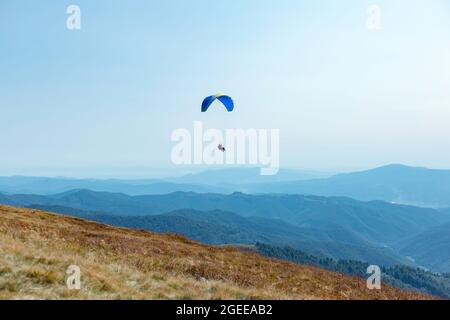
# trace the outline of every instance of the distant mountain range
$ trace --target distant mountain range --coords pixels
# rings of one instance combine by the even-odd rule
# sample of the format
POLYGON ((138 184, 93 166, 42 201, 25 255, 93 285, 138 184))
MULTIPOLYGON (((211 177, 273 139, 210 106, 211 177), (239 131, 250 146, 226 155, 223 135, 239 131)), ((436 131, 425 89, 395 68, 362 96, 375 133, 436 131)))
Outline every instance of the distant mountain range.
POLYGON ((348 198, 295 195, 251 195, 240 193, 234 193, 230 195, 216 194, 203 194, 179 192, 165 195, 131 196, 119 193, 96 192, 88 190, 75 190, 68 192, 51 196, 29 195, 3 195, 3 199, 10 203, 23 206, 36 205, 56 205, 85 210, 105 212, 120 215, 153 215, 188 208, 203 211, 219 210, 233 212, 244 217, 256 216, 261 218, 278 219, 299 227, 317 228, 335 225, 357 232, 370 241, 389 244, 404 238, 424 231, 429 227, 438 225, 448 221, 450 215, 438 210, 401 205, 395 205, 380 201, 362 202, 348 198))
POLYGON ((232 168, 209 170, 193 174, 189 174, 181 177, 163 179, 165 180, 174 183, 201 185, 227 185, 232 187, 232 188, 238 185, 244 185, 264 183, 269 183, 295 181, 309 180, 329 177, 333 175, 330 173, 314 171, 303 171, 281 168, 276 175, 268 175, 266 176, 260 175, 260 169, 256 167, 243 167, 241 168, 232 168))
MULTIPOLYGON (((380 201, 362 202, 348 198, 295 195, 249 195, 241 193, 234 193, 230 195, 218 194, 202 194, 178 192, 165 195, 131 196, 119 193, 96 192, 88 190, 73 190, 65 193, 48 196, 36 195, 0 195, 0 203, 44 209, 50 211, 79 216, 106 223, 163 232, 177 232, 203 242, 217 244, 227 244, 264 242, 279 246, 289 245, 315 255, 323 255, 336 258, 354 259, 387 265, 408 263, 404 254, 398 254, 399 247, 393 247, 399 242, 427 231, 431 227, 436 227, 450 221, 450 214, 439 210, 392 204, 380 201)), ((421 264, 429 266, 428 261, 421 260, 421 264)))
POLYGON ((118 192, 133 195, 164 194, 180 191, 185 192, 210 193, 231 193, 242 189, 239 185, 293 181, 298 181, 322 177, 330 176, 330 174, 315 172, 301 171, 285 169, 280 169, 278 175, 268 176, 261 176, 259 168, 230 168, 226 169, 216 169, 188 175, 163 179, 124 180, 118 179, 76 179, 60 177, 51 178, 43 177, 30 177, 22 176, 0 177, 0 192, 16 194, 19 193, 47 195, 69 191, 75 189, 87 189, 95 191, 114 192, 118 192))
POLYGON ((297 181, 255 185, 247 186, 246 191, 252 193, 285 193, 310 194, 328 196, 345 196, 364 201, 377 200, 382 200, 395 203, 406 204, 425 207, 450 207, 450 170, 435 170, 431 169, 410 167, 402 165, 390 165, 371 170, 359 172, 340 174, 324 179, 318 179, 303 181, 297 181))
POLYGON ((163 180, 126 180, 110 179, 106 180, 90 179, 51 178, 39 177, 31 177, 14 176, 10 177, 0 177, 0 192, 12 194, 19 193, 43 195, 47 195, 69 191, 75 189, 87 189, 95 191, 114 192, 119 192, 131 195, 160 194, 164 194, 179 191, 205 193, 210 192, 223 193, 232 192, 232 190, 226 187, 208 185, 197 185, 171 182, 163 180))
POLYGON ((365 171, 332 175, 283 169, 275 176, 259 176, 259 168, 233 168, 218 170, 211 170, 181 177, 153 180, 122 180, 112 179, 108 180, 53 178, 19 177, 0 177, 0 192, 12 194, 18 193, 48 195, 65 192, 75 189, 86 189, 97 191, 124 193, 130 195, 141 195, 164 194, 180 191, 185 192, 230 194, 234 192, 242 192, 252 194, 270 193, 299 194, 348 197, 363 201, 380 200, 394 203, 436 208, 443 208, 450 207, 450 170, 439 170, 411 167, 400 165, 390 165, 365 171))
POLYGON ((256 242, 267 243, 276 246, 290 246, 314 255, 357 260, 389 265, 398 263, 419 265, 437 271, 450 271, 450 240, 449 236, 450 208, 450 171, 408 167, 400 165, 391 165, 371 170, 337 175, 326 178, 303 180, 308 178, 308 174, 282 170, 278 178, 263 178, 256 168, 246 168, 214 170, 178 178, 162 180, 109 180, 19 177, 0 177, 0 204, 38 208, 65 214, 73 215, 111 224, 163 232, 177 232, 199 241, 214 244, 252 244, 256 242))

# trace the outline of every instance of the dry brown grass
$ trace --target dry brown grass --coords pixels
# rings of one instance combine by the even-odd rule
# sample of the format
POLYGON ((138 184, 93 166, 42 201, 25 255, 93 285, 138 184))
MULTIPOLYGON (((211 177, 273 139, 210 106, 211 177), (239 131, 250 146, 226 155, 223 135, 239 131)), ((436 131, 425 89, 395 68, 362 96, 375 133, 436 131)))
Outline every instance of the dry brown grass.
POLYGON ((87 221, 34 210, 0 206, 0 299, 7 299, 426 299, 430 297, 385 286, 380 291, 367 289, 364 280, 353 278, 319 269, 266 258, 250 252, 244 252, 234 248, 206 246, 176 235, 165 235, 113 227, 87 221), (81 268, 82 290, 68 290, 66 286, 66 268, 73 263, 81 268))

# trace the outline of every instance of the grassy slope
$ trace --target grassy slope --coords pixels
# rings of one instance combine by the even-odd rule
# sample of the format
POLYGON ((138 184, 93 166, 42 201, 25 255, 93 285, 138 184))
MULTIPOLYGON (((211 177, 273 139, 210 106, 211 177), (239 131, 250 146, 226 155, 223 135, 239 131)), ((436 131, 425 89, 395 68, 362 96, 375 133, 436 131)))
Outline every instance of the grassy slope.
POLYGON ((244 252, 234 248, 213 247, 199 244, 175 235, 164 235, 135 230, 116 228, 79 219, 61 216, 41 211, 0 206, 0 298, 42 299, 225 299, 419 299, 428 297, 383 286, 382 291, 371 291, 365 288, 365 281, 318 269, 265 258, 250 252, 244 252), (82 290, 70 292, 65 286, 66 270, 71 263, 81 267, 82 290))

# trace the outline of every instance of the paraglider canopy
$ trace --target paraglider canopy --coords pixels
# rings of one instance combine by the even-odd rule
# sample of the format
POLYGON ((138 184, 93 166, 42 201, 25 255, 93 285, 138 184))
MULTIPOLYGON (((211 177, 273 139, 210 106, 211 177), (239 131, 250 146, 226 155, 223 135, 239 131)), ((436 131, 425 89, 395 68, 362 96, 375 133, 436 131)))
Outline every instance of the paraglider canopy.
POLYGON ((233 101, 230 96, 220 94, 216 94, 216 95, 209 96, 204 99, 202 105, 201 110, 202 112, 206 112, 214 101, 218 100, 224 105, 228 112, 229 112, 233 111, 234 107, 234 105, 233 101))

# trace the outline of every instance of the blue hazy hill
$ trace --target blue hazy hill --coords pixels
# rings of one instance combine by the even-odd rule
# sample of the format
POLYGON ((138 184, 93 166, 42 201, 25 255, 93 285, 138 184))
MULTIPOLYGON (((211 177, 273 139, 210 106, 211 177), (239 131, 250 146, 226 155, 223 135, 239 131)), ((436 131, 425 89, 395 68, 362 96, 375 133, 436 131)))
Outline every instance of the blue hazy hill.
POLYGON ((432 207, 441 208, 450 207, 450 170, 441 170, 411 167, 400 165, 390 165, 366 171, 338 174, 330 177, 326 174, 283 169, 275 176, 259 176, 259 168, 231 168, 210 170, 175 178, 138 180, 45 178, 35 177, 0 177, 0 192, 14 194, 18 193, 48 195, 65 192, 75 189, 86 189, 98 191, 124 193, 130 195, 143 195, 164 194, 176 192, 215 193, 230 194, 236 191, 254 194, 267 193, 301 194, 348 197, 363 201, 380 200, 395 203, 426 207, 432 207))
POLYGON ((12 176, 10 177, 0 177, 0 192, 12 194, 22 193, 23 194, 49 195, 57 193, 61 193, 75 189, 87 189, 95 191, 114 192, 119 192, 131 195, 156 194, 164 194, 178 191, 203 193, 208 192, 226 193, 233 190, 219 185, 213 186, 197 185, 185 183, 178 183, 157 179, 130 180, 110 179, 85 179, 57 178, 12 176))
POLYGON ((430 228, 423 232, 397 244, 396 246, 400 248, 399 252, 404 255, 412 257, 418 264, 439 272, 450 272, 450 222, 442 225, 430 228))
POLYGON ((186 192, 209 193, 230 193, 243 189, 239 185, 258 183, 266 183, 303 180, 327 176, 330 176, 324 173, 310 172, 284 169, 280 169, 277 175, 271 176, 260 176, 260 168, 252 167, 244 167, 240 168, 214 169, 185 175, 180 177, 176 177, 161 179, 79 179, 60 177, 32 177, 22 176, 0 177, 0 192, 14 194, 18 193, 48 195, 57 193, 61 193, 75 189, 87 189, 95 191, 118 192, 131 195, 164 194, 180 191, 186 192))
POLYGON ((254 193, 289 193, 310 194, 328 196, 345 196, 364 201, 375 200, 382 200, 395 203, 407 204, 426 207, 450 207, 450 170, 440 170, 414 167, 410 167, 402 165, 390 165, 365 171, 340 174, 324 179, 316 179, 304 181, 295 181, 265 184, 256 184, 246 187, 247 191, 254 193))
POLYGON ((332 175, 329 173, 314 171, 304 171, 280 168, 277 174, 264 176, 260 175, 260 168, 254 167, 239 167, 237 168, 215 169, 185 175, 181 177, 164 179, 167 181, 175 183, 202 185, 231 185, 238 189, 238 186, 257 183, 268 183, 294 181, 308 180, 328 177, 332 175))

